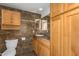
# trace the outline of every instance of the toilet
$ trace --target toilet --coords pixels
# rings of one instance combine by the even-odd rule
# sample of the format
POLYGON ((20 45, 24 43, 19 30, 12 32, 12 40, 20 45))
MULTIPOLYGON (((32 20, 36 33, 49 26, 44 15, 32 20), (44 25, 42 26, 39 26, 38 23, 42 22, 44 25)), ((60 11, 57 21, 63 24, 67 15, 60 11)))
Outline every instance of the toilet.
POLYGON ((2 56, 15 56, 16 54, 16 49, 18 41, 18 39, 14 39, 12 40, 5 40, 7 50, 5 50, 2 54, 2 56))

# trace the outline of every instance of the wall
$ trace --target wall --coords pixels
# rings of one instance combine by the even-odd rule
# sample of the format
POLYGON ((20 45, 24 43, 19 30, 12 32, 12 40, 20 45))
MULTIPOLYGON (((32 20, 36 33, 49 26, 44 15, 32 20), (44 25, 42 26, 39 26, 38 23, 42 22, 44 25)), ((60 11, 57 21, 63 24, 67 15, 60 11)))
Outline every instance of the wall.
MULTIPOLYGON (((37 29, 37 32, 36 32, 37 34, 41 34, 45 36, 41 36, 37 38, 43 38, 43 39, 47 39, 50 40, 50 15, 46 15, 45 17, 41 18, 41 20, 47 20, 47 29, 48 29, 48 31, 47 30, 39 30, 37 29)), ((42 24, 41 27, 42 27, 42 24)), ((38 25, 38 24, 37 24, 38 25)), ((38 27, 38 26, 37 27, 38 27)))
MULTIPOLYGON (((17 50, 17 55, 21 56, 20 55, 22 56, 27 55, 32 55, 34 54, 29 54, 29 52, 32 52, 32 46, 31 42, 33 35, 32 29, 33 31, 34 27, 34 24, 35 26, 34 22, 28 22, 21 21, 21 23, 20 30, 18 31, 4 31, 0 30, 0 53, 1 53, 6 49, 5 46, 5 40, 8 39, 13 39, 18 38, 19 40, 17 50), (21 40, 21 37, 26 37, 26 40, 24 41, 21 40)), ((33 13, 26 11, 24 11, 16 9, 3 6, 0 6, 0 8, 6 8, 19 11, 21 12, 21 16, 22 20, 32 20, 35 21, 34 20, 39 18, 42 16, 39 14, 33 13)))

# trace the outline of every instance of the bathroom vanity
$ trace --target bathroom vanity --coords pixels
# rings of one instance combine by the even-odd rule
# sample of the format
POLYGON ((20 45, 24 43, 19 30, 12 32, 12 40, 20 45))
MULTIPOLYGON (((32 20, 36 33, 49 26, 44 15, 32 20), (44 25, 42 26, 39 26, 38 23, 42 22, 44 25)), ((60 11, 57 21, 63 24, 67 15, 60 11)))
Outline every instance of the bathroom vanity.
POLYGON ((49 24, 51 23, 49 22, 50 16, 48 15, 42 18, 41 19, 40 21, 42 22, 39 24, 40 23, 36 23, 40 25, 37 26, 36 27, 36 32, 35 30, 36 34, 35 32, 34 37, 32 40, 33 49, 36 55, 41 56, 50 56, 50 30, 49 32, 50 28, 49 30, 50 26, 49 24))
POLYGON ((50 56, 50 40, 49 40, 42 38, 34 38, 32 41, 34 52, 37 54, 35 55, 42 56, 50 56))

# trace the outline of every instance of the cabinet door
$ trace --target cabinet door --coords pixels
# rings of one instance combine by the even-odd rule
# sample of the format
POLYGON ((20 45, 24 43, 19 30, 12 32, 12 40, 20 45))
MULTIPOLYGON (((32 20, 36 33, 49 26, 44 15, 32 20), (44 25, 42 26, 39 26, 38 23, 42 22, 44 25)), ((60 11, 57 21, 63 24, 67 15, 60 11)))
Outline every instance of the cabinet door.
POLYGON ((2 9, 2 24, 7 25, 11 25, 11 16, 12 12, 10 10, 2 9))
POLYGON ((62 3, 51 3, 50 7, 51 5, 51 16, 53 17, 62 13, 63 12, 65 11, 63 10, 64 8, 63 9, 64 4, 62 3))
POLYGON ((65 34, 66 33, 68 33, 63 29, 67 29, 63 27, 65 27, 64 21, 63 23, 64 17, 65 16, 61 15, 54 18, 51 18, 51 23, 50 27, 51 27, 50 31, 51 31, 50 35, 52 36, 50 36, 51 42, 51 55, 58 56, 69 56, 70 54, 70 50, 71 52, 70 48, 70 44, 67 44, 71 42, 67 39, 66 40, 65 34), (52 19, 53 19, 53 20, 52 21, 52 19), (65 33, 64 33, 64 32, 65 32, 65 33))
MULTIPOLYGON (((73 10, 68 13, 64 15, 65 21, 64 19, 65 29, 65 39, 70 41, 69 42, 68 44, 70 45, 69 48, 70 49, 72 49, 73 55, 78 55, 79 57, 79 8, 78 8, 74 10, 73 10)), ((71 52, 70 51, 70 53, 71 53, 71 52)))
POLYGON ((43 53, 42 48, 42 46, 39 42, 38 47, 38 54, 39 56, 43 56, 42 53, 43 53))
POLYGON ((60 27, 61 29, 60 25, 61 21, 61 17, 59 16, 60 17, 52 18, 54 21, 51 20, 51 54, 57 56, 57 55, 61 55, 62 54, 59 54, 63 52, 59 49, 61 49, 60 46, 61 48, 60 43, 61 45, 60 39, 61 41, 60 36, 60 27))
POLYGON ((49 56, 50 54, 50 48, 49 41, 44 39, 40 39, 42 40, 38 40, 39 42, 38 47, 37 51, 38 49, 38 55, 41 56, 49 56))
MULTIPOLYGON (((70 33, 71 33, 71 22, 70 19, 75 19, 78 17, 74 16, 72 18, 70 16, 72 16, 72 15, 65 15, 65 16, 64 15, 60 15, 60 16, 56 17, 55 18, 52 18, 54 20, 51 22, 51 37, 50 38, 51 38, 51 55, 54 55, 54 56, 71 56, 71 55, 74 55, 74 54, 71 48, 71 36, 70 36, 70 33), (70 18, 68 18, 69 16, 70 18), (67 17, 67 18, 66 18, 67 17), (74 18, 73 18, 74 17, 74 18), (75 18, 76 17, 76 18, 75 18)), ((73 22, 76 21, 74 20, 73 22)), ((75 37, 73 36, 72 38, 75 37)), ((73 15, 75 15, 74 13, 73 15)), ((79 42, 77 41, 77 42, 79 42)), ((70 14, 70 13, 69 13, 70 14)), ((75 38, 76 38, 76 37, 75 38)), ((75 39, 76 40, 76 39, 75 39)), ((73 42, 74 42, 74 41, 73 42)))
POLYGON ((50 49, 48 47, 44 47, 43 45, 42 50, 42 55, 45 56, 50 56, 50 49))
POLYGON ((12 25, 20 25, 21 19, 21 17, 20 12, 14 11, 13 10, 12 17, 12 25))
POLYGON ((36 54, 38 55, 38 49, 37 51, 38 47, 38 43, 37 45, 38 41, 34 39, 32 42, 33 42, 33 48, 36 54))

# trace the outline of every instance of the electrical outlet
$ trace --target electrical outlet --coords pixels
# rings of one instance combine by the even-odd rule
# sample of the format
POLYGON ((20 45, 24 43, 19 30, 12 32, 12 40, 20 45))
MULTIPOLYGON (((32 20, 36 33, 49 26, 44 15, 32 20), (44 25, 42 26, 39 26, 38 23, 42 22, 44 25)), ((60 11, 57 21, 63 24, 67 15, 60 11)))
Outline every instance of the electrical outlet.
POLYGON ((26 38, 24 37, 20 38, 24 41, 26 38))

